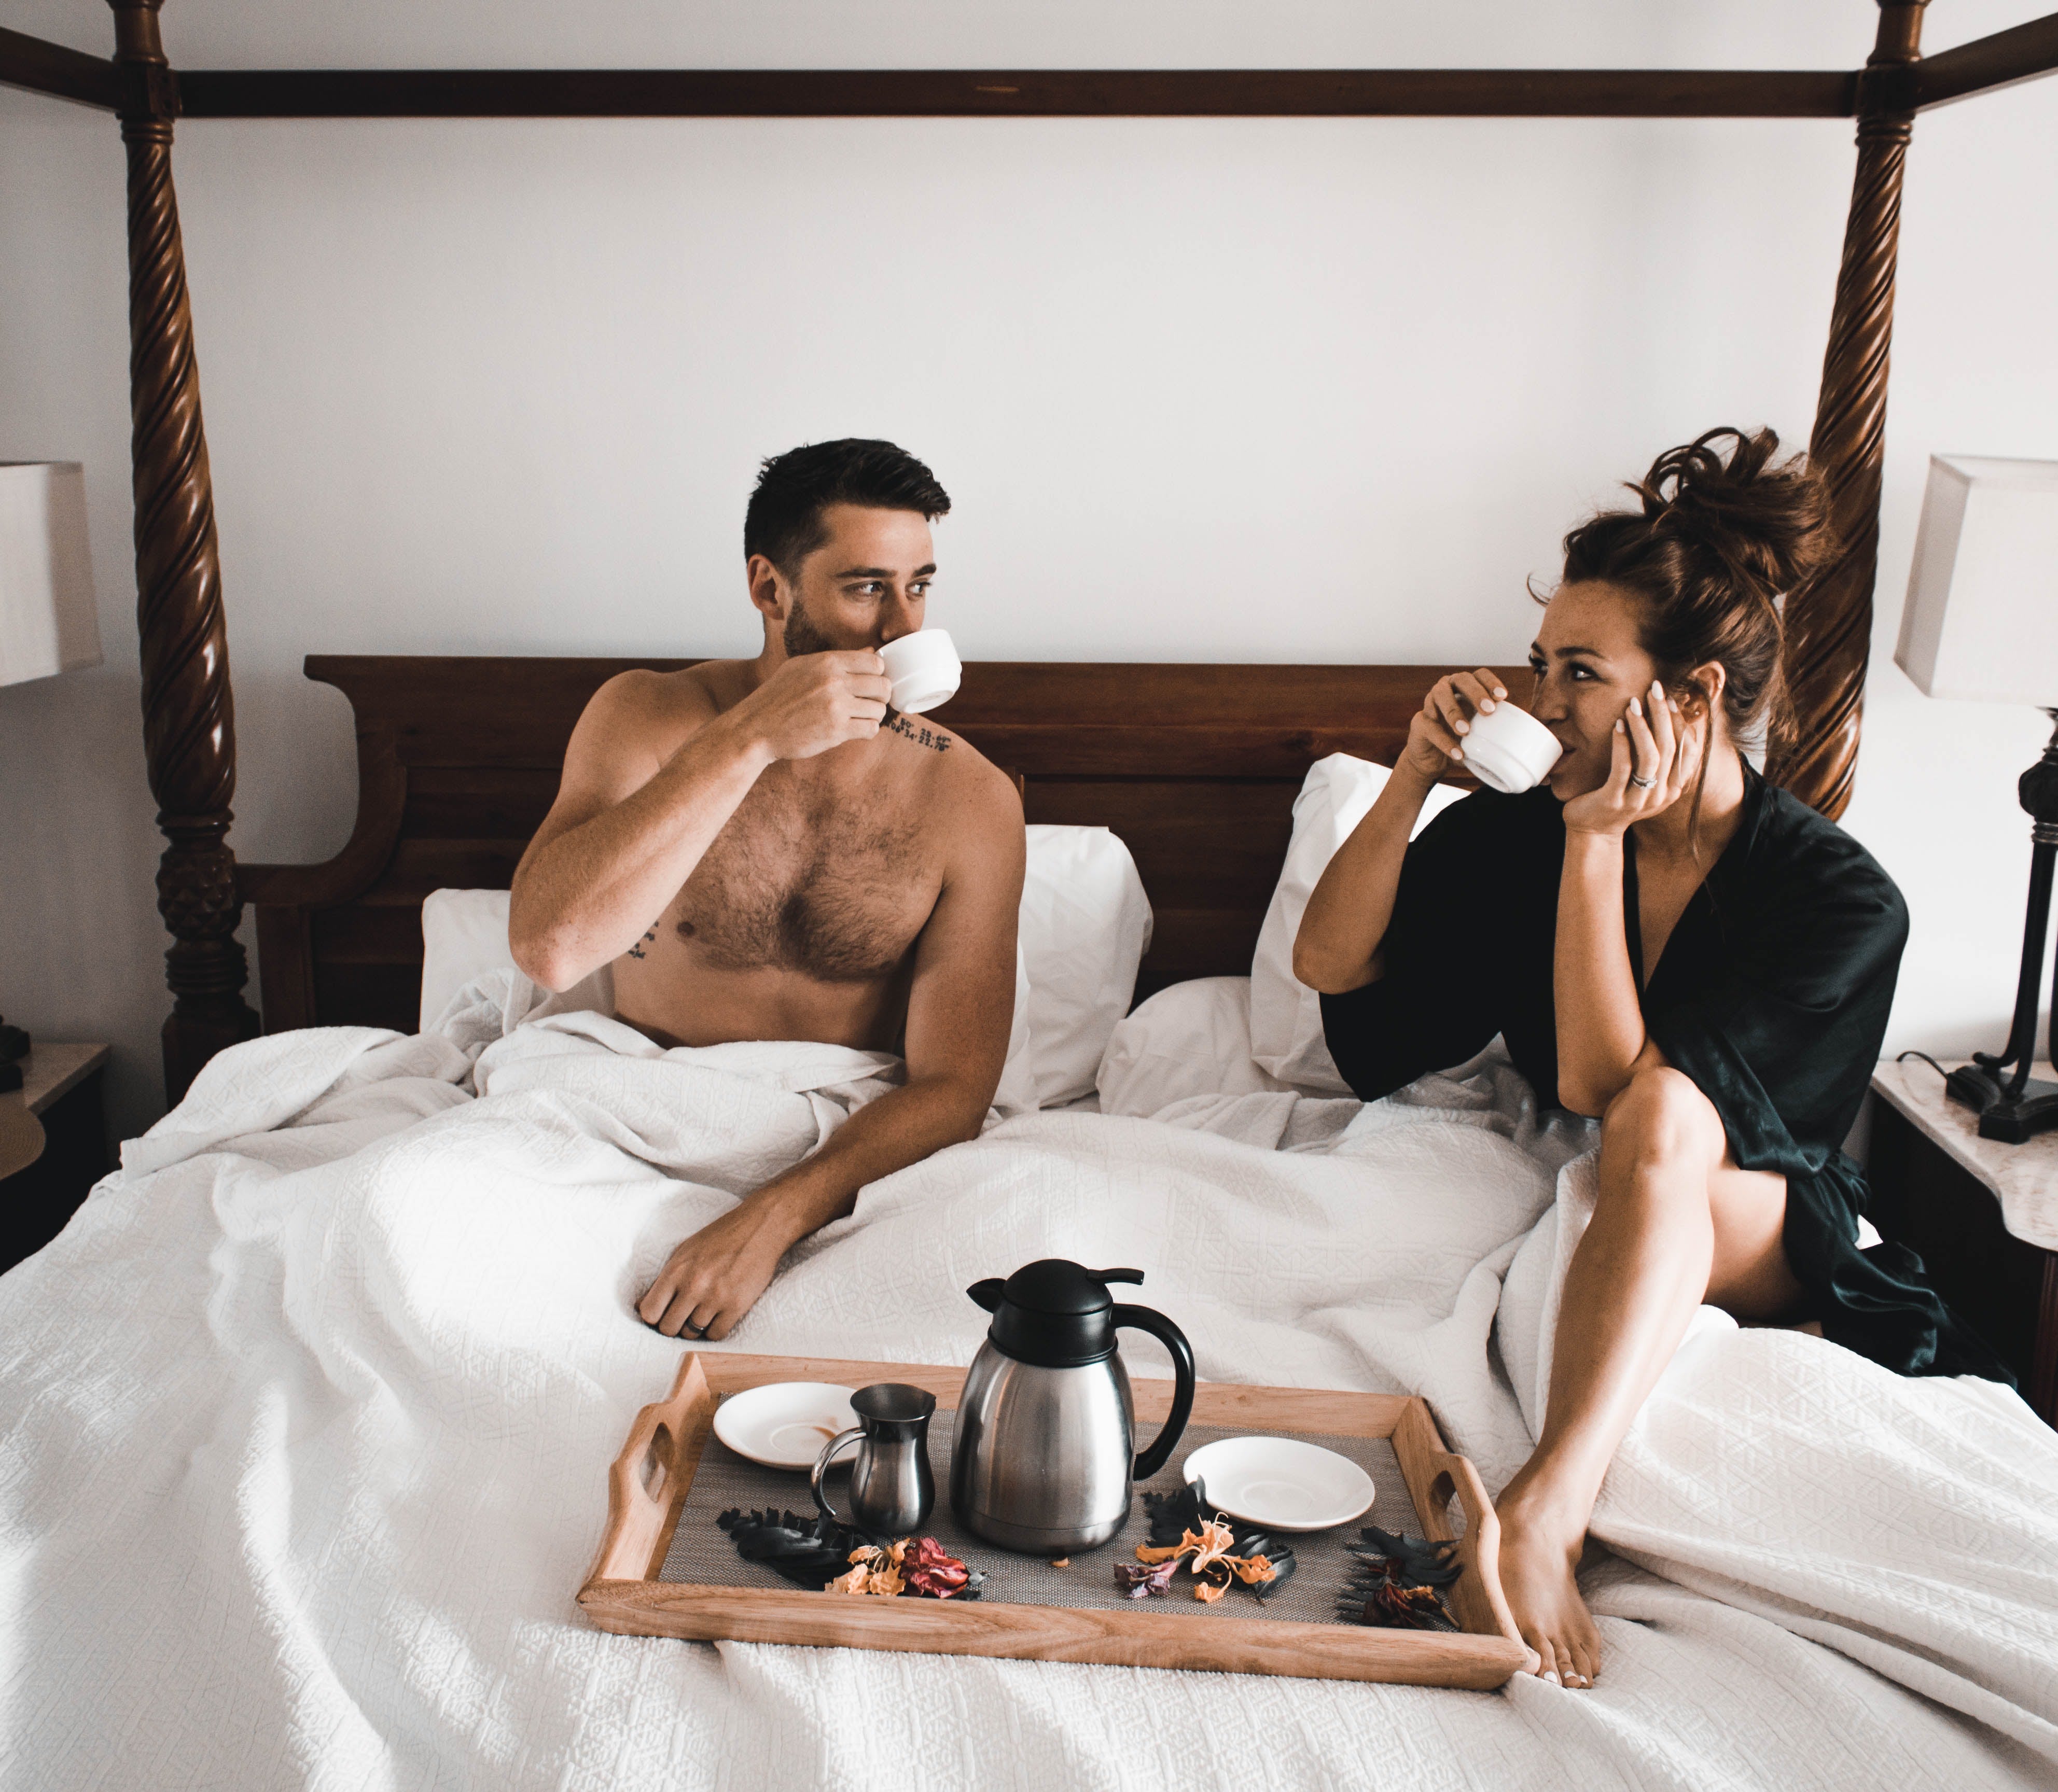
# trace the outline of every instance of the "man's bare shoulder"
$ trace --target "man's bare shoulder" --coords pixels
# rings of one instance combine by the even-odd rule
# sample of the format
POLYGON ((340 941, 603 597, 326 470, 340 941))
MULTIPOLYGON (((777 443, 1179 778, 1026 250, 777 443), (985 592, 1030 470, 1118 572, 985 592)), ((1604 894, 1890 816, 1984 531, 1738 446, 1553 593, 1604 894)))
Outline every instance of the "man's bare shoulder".
POLYGON ((987 759, 962 736, 928 718, 896 713, 881 728, 891 747, 916 759, 927 801, 949 816, 951 827, 1019 831, 1023 825, 1023 809, 1017 780, 987 759))
POLYGON ((673 746, 741 700, 751 688, 750 661, 709 660, 668 672, 638 668, 616 675, 596 690, 582 718, 581 730, 622 744, 655 745, 668 740, 673 746))

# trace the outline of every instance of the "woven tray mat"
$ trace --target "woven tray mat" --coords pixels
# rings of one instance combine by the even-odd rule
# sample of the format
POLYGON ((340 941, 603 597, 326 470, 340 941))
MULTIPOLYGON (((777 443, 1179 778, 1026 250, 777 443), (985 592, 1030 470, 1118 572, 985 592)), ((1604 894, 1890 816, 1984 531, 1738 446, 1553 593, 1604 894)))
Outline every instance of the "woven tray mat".
MULTIPOLYGON (((1182 1570, 1168 1596, 1141 1601, 1154 1612, 1228 1612, 1238 1617, 1334 1623, 1336 1596, 1353 1566, 1346 1549, 1367 1524, 1419 1534, 1422 1528, 1387 1439, 1296 1433, 1357 1463, 1373 1478, 1377 1497, 1372 1510, 1335 1530, 1290 1535, 1298 1564, 1295 1574, 1276 1595, 1261 1602, 1237 1584, 1214 1607, 1191 1597, 1192 1577, 1182 1570)), ((1114 1564, 1134 1561, 1135 1546, 1149 1540, 1140 1488, 1124 1531, 1099 1550, 1074 1555, 1067 1568, 1054 1568, 1047 1559, 1007 1552, 969 1536, 954 1520, 948 1494, 955 1412, 940 1408, 929 1424, 929 1454, 939 1493, 935 1509, 923 1530, 987 1577, 981 1596, 988 1601, 1118 1610, 1133 1604, 1114 1584, 1114 1564)), ((785 1589, 792 1584, 766 1567, 744 1561, 715 1520, 725 1509, 777 1508, 807 1516, 814 1511, 805 1473, 765 1469, 735 1454, 710 1434, 659 1577, 666 1582, 785 1589)), ((1190 1452, 1220 1438, 1250 1433, 1242 1429, 1189 1425, 1167 1469, 1143 1486, 1152 1491, 1174 1492, 1182 1484, 1178 1466, 1190 1452)), ((848 1512, 848 1472, 840 1461, 827 1481, 832 1503, 848 1512)))

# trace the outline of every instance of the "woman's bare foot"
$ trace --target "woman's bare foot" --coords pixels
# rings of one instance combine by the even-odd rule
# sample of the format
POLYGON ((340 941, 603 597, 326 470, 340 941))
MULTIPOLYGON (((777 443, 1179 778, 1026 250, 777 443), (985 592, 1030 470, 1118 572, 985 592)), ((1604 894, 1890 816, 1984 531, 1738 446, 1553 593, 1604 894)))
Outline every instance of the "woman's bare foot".
POLYGON ((1502 1588, 1520 1635, 1541 1657, 1536 1674, 1575 1689, 1591 1685, 1600 1666, 1602 1647, 1598 1630, 1578 1591, 1574 1574, 1584 1542, 1584 1519, 1572 1520, 1521 1487, 1519 1475, 1496 1509, 1501 1529, 1499 1560, 1502 1588))

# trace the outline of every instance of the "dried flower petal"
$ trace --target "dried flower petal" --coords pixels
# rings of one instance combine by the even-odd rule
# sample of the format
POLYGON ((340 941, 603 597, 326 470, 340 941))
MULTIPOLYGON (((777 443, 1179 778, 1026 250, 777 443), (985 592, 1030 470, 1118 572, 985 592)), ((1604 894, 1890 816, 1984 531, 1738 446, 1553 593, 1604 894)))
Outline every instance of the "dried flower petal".
POLYGON ((1351 1548, 1358 1563, 1339 1596, 1339 1616, 1348 1620, 1372 1625, 1453 1631, 1460 1627, 1444 1602, 1440 1588, 1454 1582, 1463 1572, 1456 1544, 1398 1536, 1370 1526, 1361 1533, 1365 1542, 1351 1548))
POLYGON ((1226 1589, 1227 1584, 1205 1580, 1194 1588, 1194 1598, 1205 1603, 1212 1603, 1220 1599, 1226 1589))
POLYGON ((1149 1568, 1123 1564, 1114 1564, 1115 1583, 1131 1600, 1166 1595, 1177 1568, 1176 1558, 1149 1568))
POLYGON ((1246 1557, 1224 1557, 1235 1575, 1246 1584, 1256 1585, 1271 1581, 1276 1578, 1276 1571, 1268 1558, 1261 1554, 1246 1557))
POLYGON ((1206 1521, 1198 1534, 1189 1532, 1194 1557, 1190 1571, 1198 1576, 1219 1559, 1226 1556, 1234 1546, 1234 1536, 1230 1527, 1218 1520, 1206 1521))
POLYGON ((935 1537, 926 1536, 908 1540, 903 1547, 902 1564, 908 1584, 920 1595, 942 1599, 950 1598, 964 1591, 971 1581, 971 1571, 963 1562, 949 1555, 935 1537))

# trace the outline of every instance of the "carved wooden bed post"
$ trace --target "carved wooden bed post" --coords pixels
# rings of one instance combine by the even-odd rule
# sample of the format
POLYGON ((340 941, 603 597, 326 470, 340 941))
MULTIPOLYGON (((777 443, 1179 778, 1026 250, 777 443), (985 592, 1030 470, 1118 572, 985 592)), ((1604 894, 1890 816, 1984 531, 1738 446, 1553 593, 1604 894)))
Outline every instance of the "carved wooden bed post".
POLYGON ((143 706, 148 775, 168 844, 157 874, 158 904, 174 942, 167 954, 167 981, 176 1001, 161 1033, 168 1098, 175 1104, 212 1054, 257 1033, 258 1018, 242 999, 248 965, 236 931, 242 913, 227 835, 236 769, 233 717, 216 529, 171 158, 177 88, 161 46, 157 14, 163 0, 109 0, 117 23, 117 60, 128 81, 121 114, 128 168, 133 488, 143 706))
POLYGON ((1810 455, 1830 483, 1833 516, 1843 543, 1835 560, 1807 589, 1791 594, 1787 605, 1786 671, 1797 718, 1797 744, 1774 757, 1770 775, 1833 819, 1842 815, 1851 797, 1873 619, 1888 376, 1902 177, 1914 117, 1913 110, 1893 109, 1875 71, 1899 71, 1917 61, 1925 0, 1881 0, 1877 45, 1859 84, 1857 166, 1810 455))

